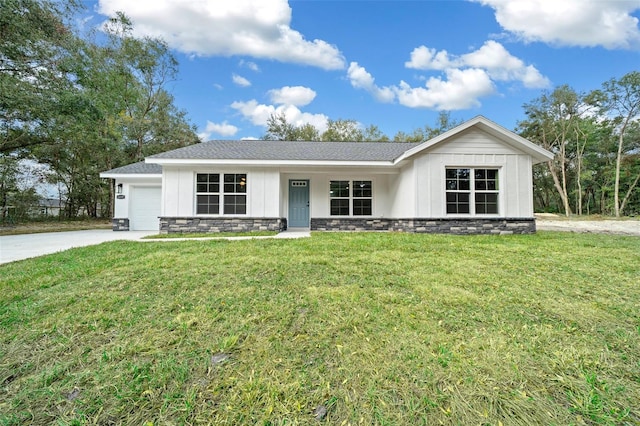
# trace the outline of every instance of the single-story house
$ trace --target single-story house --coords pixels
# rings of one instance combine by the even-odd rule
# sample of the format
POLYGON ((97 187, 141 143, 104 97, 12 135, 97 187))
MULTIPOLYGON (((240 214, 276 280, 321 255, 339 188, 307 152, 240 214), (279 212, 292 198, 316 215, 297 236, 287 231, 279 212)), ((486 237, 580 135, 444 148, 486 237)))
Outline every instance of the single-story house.
POLYGON ((534 233, 532 165, 553 159, 553 154, 487 119, 479 116, 428 141, 421 143, 365 142, 219 141, 205 142, 147 157, 145 161, 104 172, 101 177, 115 179, 116 193, 113 230, 158 230, 162 233, 276 230, 299 227, 314 230, 382 230, 411 232, 470 233, 534 233))

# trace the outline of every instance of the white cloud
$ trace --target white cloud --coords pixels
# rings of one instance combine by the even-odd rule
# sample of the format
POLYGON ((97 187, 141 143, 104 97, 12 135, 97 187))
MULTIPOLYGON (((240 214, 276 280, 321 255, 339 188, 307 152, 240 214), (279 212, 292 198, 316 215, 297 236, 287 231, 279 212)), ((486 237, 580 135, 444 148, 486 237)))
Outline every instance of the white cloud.
POLYGON ((220 135, 224 137, 233 136, 238 132, 239 128, 235 126, 230 124, 226 120, 222 123, 214 123, 208 120, 204 131, 198 134, 198 136, 201 140, 205 141, 210 139, 212 133, 220 135))
POLYGON ((355 88, 363 89, 371 93, 377 101, 389 103, 394 101, 395 96, 391 87, 380 87, 375 84, 375 80, 372 75, 356 62, 351 62, 347 72, 348 77, 352 86, 355 88))
POLYGON ((495 92, 495 88, 488 74, 482 69, 469 68, 464 70, 452 69, 446 71, 446 80, 436 77, 429 78, 424 87, 413 88, 402 80, 399 86, 394 88, 398 101, 402 105, 413 108, 421 107, 442 110, 453 110, 466 109, 480 106, 479 98, 490 95, 495 92))
POLYGON ((498 81, 520 81, 528 88, 548 88, 551 82, 545 77, 532 65, 527 65, 520 59, 510 54, 503 45, 490 39, 480 48, 472 52, 459 56, 451 55, 445 50, 439 51, 425 46, 421 46, 413 50, 410 55, 411 59, 405 63, 405 67, 422 70, 443 70, 472 68, 485 70, 492 79, 498 81))
POLYGON ((239 66, 248 68, 249 69, 255 72, 260 72, 260 69, 258 65, 254 62, 250 61, 240 60, 239 65, 239 66))
POLYGON ((561 45, 590 47, 602 46, 608 49, 625 48, 636 48, 640 46, 640 31, 638 27, 638 19, 630 14, 640 8, 640 0, 611 1, 593 0, 471 0, 494 9, 497 22, 505 29, 526 42, 542 42, 561 45))
POLYGON ((472 108, 480 105, 480 98, 495 93, 495 87, 488 73, 484 70, 476 68, 458 69, 452 68, 445 71, 446 80, 440 77, 431 77, 427 79, 424 87, 412 87, 403 80, 399 85, 380 87, 375 84, 374 79, 368 71, 353 61, 349 67, 348 76, 353 87, 364 89, 380 100, 387 102, 393 102, 397 100, 399 104, 412 108, 427 108, 439 110, 456 110, 472 108))
POLYGON ((161 37, 173 48, 186 53, 207 56, 220 55, 225 56, 240 55, 314 66, 328 70, 345 68, 344 57, 337 47, 323 40, 308 40, 299 32, 291 28, 292 12, 287 0, 236 0, 232 1, 190 0, 99 0, 98 12, 111 16, 117 11, 123 11, 132 19, 136 35, 161 37))
POLYGON ((328 127, 326 125, 328 118, 325 114, 315 114, 303 112, 295 105, 280 105, 276 106, 272 105, 260 104, 255 100, 245 101, 247 102, 240 101, 232 102, 231 107, 236 110, 246 119, 252 122, 252 124, 266 127, 269 117, 273 114, 284 114, 288 122, 296 126, 301 126, 308 123, 312 125, 322 132, 328 127))
POLYGON ((457 110, 477 107, 481 105, 480 98, 496 93, 496 81, 518 81, 528 88, 547 88, 551 83, 532 65, 527 65, 520 59, 510 54, 500 43, 490 40, 477 50, 459 56, 451 54, 445 50, 438 51, 422 45, 411 52, 409 61, 405 62, 405 67, 421 70, 442 71, 444 76, 417 77, 425 82, 424 87, 413 87, 404 81, 397 85, 381 87, 375 84, 373 76, 363 67, 354 62, 349 65, 347 75, 353 87, 366 90, 379 100, 386 102, 396 102, 411 108, 429 108, 439 110, 457 110))
POLYGON ((251 82, 247 79, 243 77, 233 73, 232 77, 232 81, 237 85, 241 87, 247 87, 251 86, 251 82))
POLYGON ((312 102, 316 96, 316 92, 309 88, 301 86, 286 86, 279 89, 273 89, 268 92, 272 102, 275 104, 285 104, 299 106, 305 106, 312 102))
POLYGON ((420 69, 424 70, 428 69, 437 70, 444 70, 452 67, 447 50, 437 51, 433 48, 429 48, 425 46, 421 46, 414 49, 410 54, 411 60, 405 63, 406 68, 420 69))

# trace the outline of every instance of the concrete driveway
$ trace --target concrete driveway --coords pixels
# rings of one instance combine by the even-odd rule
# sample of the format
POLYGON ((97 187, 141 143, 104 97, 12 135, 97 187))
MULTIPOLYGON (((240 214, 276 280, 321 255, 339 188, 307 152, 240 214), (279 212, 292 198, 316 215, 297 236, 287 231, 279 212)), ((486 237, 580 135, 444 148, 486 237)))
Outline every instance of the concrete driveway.
POLYGON ((4 236, 0 236, 0 264, 11 262, 61 251, 76 247, 80 247, 94 245, 109 241, 122 240, 137 240, 145 236, 150 235, 157 234, 159 231, 137 231, 117 232, 102 229, 104 230, 89 230, 47 233, 28 234, 4 236))

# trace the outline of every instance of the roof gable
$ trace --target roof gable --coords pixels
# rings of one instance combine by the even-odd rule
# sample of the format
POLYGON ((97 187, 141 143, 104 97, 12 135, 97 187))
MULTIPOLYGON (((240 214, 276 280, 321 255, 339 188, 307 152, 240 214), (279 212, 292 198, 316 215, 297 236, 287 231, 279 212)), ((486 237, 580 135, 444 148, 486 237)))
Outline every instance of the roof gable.
POLYGON ((534 164, 550 160, 553 158, 553 154, 539 146, 534 144, 511 131, 481 116, 476 117, 405 152, 397 161, 401 161, 423 152, 428 151, 452 141, 458 137, 473 130, 480 131, 490 136, 497 142, 503 144, 507 147, 517 151, 530 155, 533 159, 534 164))

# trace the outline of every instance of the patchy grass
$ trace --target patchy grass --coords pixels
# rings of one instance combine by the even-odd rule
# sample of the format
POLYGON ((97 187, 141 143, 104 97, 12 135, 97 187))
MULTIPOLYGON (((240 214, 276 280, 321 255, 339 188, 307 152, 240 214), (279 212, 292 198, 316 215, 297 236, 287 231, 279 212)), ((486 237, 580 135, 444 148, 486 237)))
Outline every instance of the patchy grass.
POLYGON ((251 231, 249 232, 229 232, 207 233, 180 233, 160 234, 150 235, 142 238, 145 239, 169 239, 200 238, 215 238, 238 237, 247 237, 270 236, 274 236, 279 233, 275 231, 251 231))
POLYGON ((488 424, 640 424, 640 238, 543 232, 532 236, 454 236, 374 233, 321 233, 302 240, 198 241, 167 243, 112 242, 0 266, 0 424, 244 424, 283 425, 312 423, 381 425, 488 424))
POLYGON ((103 219, 87 219, 85 220, 48 221, 37 221, 13 225, 4 227, 0 225, 0 236, 52 232, 72 231, 94 229, 111 229, 111 221, 103 219))

